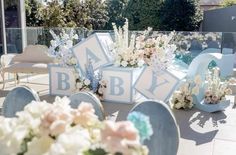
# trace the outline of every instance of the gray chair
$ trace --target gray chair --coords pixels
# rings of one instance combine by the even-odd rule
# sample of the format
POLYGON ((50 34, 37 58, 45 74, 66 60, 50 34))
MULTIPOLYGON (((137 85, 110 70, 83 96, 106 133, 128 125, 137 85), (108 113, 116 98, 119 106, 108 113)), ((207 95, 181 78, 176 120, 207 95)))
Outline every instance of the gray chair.
POLYGON ((149 149, 149 155, 176 155, 178 150, 179 140, 179 129, 176 123, 176 121, 171 111, 168 106, 164 103, 160 101, 157 101, 150 100, 142 102, 134 107, 131 111, 131 112, 135 111, 140 112, 148 116, 149 116, 151 124, 152 124, 153 131, 153 135, 151 136, 150 140, 145 140, 144 143, 149 149))
POLYGON ((70 96, 70 100, 71 100, 70 104, 72 108, 77 108, 81 102, 87 102, 92 104, 95 110, 95 113, 101 121, 105 119, 105 116, 103 107, 99 99, 93 94, 89 92, 81 92, 74 94, 70 96))
POLYGON ((3 108, 2 110, 3 116, 8 117, 15 117, 17 112, 24 110, 24 107, 28 104, 35 100, 36 101, 40 101, 38 94, 35 91, 28 87, 24 86, 19 86, 10 91, 7 95, 5 99, 3 104, 3 108))

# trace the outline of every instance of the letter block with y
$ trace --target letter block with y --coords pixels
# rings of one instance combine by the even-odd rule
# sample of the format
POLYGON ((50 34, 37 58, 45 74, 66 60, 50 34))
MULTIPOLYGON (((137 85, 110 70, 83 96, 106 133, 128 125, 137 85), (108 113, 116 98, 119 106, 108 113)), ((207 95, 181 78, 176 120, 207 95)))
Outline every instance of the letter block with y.
POLYGON ((54 65, 50 65, 50 71, 49 75, 50 81, 50 94, 53 95, 62 95, 62 96, 66 95, 70 95, 74 92, 75 88, 75 74, 74 76, 75 69, 73 68, 64 68, 60 66, 54 65))
POLYGON ((95 33, 79 43, 72 48, 72 50, 78 62, 78 67, 83 75, 85 74, 85 64, 87 64, 90 58, 91 62, 92 61, 94 69, 95 70, 99 68, 108 64, 111 64, 112 60, 111 56, 110 55, 109 46, 113 43, 112 40, 112 39, 109 33, 95 33))
POLYGON ((142 71, 143 68, 136 68, 138 69, 130 68, 125 68, 110 66, 111 67, 106 67, 101 69, 102 75, 103 75, 103 79, 107 81, 107 87, 105 90, 104 97, 104 101, 111 102, 124 103, 131 104, 135 102, 136 94, 134 87, 133 89, 134 84, 142 71))
POLYGON ((157 73, 154 72, 152 67, 149 66, 144 69, 139 78, 135 84, 135 89, 145 97, 149 99, 156 99, 164 101, 167 101, 177 85, 186 75, 186 73, 183 73, 183 72, 171 69, 167 70, 161 71, 157 73))

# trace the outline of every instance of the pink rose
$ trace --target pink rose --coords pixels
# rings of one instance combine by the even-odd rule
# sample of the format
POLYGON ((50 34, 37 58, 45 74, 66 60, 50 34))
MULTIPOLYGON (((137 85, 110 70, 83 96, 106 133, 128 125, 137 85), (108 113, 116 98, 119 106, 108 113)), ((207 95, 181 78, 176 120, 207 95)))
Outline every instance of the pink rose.
POLYGON ((210 97, 206 97, 205 100, 206 103, 209 104, 211 103, 211 98, 210 97))
POLYGON ((214 95, 213 94, 212 99, 213 103, 217 103, 219 99, 218 96, 214 95))
POLYGON ((205 96, 209 97, 210 95, 211 97, 211 93, 208 89, 205 93, 205 96))

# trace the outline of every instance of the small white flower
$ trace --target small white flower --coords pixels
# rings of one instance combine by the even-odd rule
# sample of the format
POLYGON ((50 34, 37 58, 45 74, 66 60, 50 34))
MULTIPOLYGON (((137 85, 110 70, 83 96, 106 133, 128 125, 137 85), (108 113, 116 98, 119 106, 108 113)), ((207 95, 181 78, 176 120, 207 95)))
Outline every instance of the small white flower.
POLYGON ((126 61, 122 61, 121 64, 121 66, 126 67, 127 67, 128 63, 126 61))
POLYGON ((199 88, 200 87, 196 86, 192 89, 192 93, 195 95, 199 94, 199 88))
POLYGON ((83 85, 81 82, 77 82, 76 84, 76 88, 79 89, 80 89, 84 86, 83 85))
POLYGON ((84 82, 84 84, 87 86, 91 84, 89 83, 91 83, 89 79, 85 79, 84 82))
POLYGON ((141 59, 138 63, 138 66, 141 67, 143 66, 145 62, 142 60, 141 59))
POLYGON ((103 88, 99 88, 98 91, 99 94, 103 94, 104 90, 103 88))

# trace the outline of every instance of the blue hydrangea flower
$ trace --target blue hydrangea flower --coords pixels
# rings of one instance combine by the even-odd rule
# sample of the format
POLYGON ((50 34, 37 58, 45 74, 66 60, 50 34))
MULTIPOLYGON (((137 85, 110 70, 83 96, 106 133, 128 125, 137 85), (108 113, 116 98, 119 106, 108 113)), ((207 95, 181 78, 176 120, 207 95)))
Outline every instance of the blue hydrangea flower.
POLYGON ((128 115, 127 119, 132 122, 139 132, 139 134, 141 142, 142 143, 145 141, 143 140, 149 139, 153 135, 153 131, 152 126, 150 123, 150 121, 149 117, 139 112, 133 112, 128 115))
POLYGON ((101 79, 101 78, 100 74, 96 75, 95 74, 94 69, 92 63, 92 62, 90 59, 87 65, 86 63, 86 78, 90 80, 91 84, 90 86, 90 90, 93 90, 91 91, 96 92, 98 90, 99 82, 101 79))

